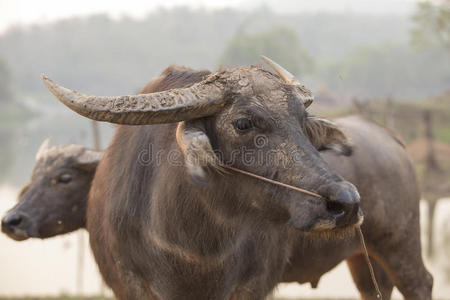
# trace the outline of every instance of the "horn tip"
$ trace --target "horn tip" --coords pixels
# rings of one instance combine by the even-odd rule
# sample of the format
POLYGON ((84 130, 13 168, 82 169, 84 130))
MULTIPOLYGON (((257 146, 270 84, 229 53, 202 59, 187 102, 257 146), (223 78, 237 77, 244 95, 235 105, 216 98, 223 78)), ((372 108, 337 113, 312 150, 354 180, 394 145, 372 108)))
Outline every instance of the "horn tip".
POLYGON ((47 87, 48 88, 49 88, 49 84, 53 83, 53 82, 49 77, 44 74, 41 74, 41 78, 43 82, 47 87))
POLYGON ((54 81, 44 74, 41 74, 41 77, 44 84, 49 91, 55 96, 59 99, 59 97, 56 91, 58 88, 58 86, 54 81))
POLYGON ((51 136, 46 137, 40 146, 37 153, 35 157, 36 161, 37 161, 44 156, 45 152, 50 148, 51 136))
POLYGON ((269 64, 271 64, 272 60, 266 56, 264 55, 260 55, 260 58, 265 62, 269 64))

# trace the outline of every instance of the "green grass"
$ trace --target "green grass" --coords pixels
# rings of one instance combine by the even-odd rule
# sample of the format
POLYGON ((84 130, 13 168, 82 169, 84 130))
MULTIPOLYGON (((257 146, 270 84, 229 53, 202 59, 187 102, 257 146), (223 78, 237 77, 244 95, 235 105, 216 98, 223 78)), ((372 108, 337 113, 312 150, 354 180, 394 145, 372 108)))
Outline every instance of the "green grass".
MULTIPOLYGON (((0 297, 0 300, 111 300, 115 298, 95 297, 67 297, 63 296, 65 297, 5 297, 7 298, 0 297)), ((328 298, 314 298, 309 300, 352 300, 354 299, 342 298, 332 298, 334 299, 328 298)), ((287 299, 281 298, 275 298, 272 300, 294 300, 291 298, 287 299)), ((307 300, 309 299, 301 298, 301 300, 307 300)))
MULTIPOLYGON (((9 297, 11 298, 5 297, 0 297, 0 300, 111 300, 115 298, 95 297, 67 297, 63 296, 65 297, 9 297)), ((298 298, 298 300, 355 300, 357 299, 347 298, 298 298)), ((268 298, 268 300, 296 300, 293 298, 268 298)))

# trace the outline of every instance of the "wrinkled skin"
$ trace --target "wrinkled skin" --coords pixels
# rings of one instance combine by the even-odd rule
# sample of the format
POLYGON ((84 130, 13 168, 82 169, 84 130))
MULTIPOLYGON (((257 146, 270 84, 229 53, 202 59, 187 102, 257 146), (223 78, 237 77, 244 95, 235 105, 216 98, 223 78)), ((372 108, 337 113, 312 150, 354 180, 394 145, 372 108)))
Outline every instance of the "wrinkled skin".
POLYGON ((19 195, 18 203, 6 213, 2 220, 2 231, 11 238, 20 241, 31 237, 38 238, 47 238, 57 235, 71 232, 85 226, 86 207, 88 194, 99 159, 85 160, 86 154, 93 152, 79 145, 65 145, 51 148, 41 157, 37 161, 32 173, 31 182, 23 188, 19 195))

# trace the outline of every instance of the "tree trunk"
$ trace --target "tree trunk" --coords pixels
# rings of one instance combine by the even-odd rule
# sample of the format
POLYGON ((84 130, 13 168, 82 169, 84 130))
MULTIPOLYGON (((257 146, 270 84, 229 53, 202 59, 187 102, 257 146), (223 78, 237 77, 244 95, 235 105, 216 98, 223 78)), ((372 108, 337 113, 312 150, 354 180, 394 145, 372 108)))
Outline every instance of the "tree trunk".
POLYGON ((436 159, 436 157, 434 149, 434 138, 433 129, 432 118, 432 114, 430 111, 426 110, 423 115, 425 123, 425 137, 427 142, 427 146, 426 165, 426 172, 428 172, 439 171, 440 169, 436 159))
POLYGON ((441 169, 437 161, 434 146, 433 122, 432 113, 428 110, 423 111, 423 116, 425 124, 425 136, 427 143, 427 151, 425 163, 425 175, 423 181, 423 186, 425 187, 425 191, 428 193, 427 198, 429 198, 428 203, 428 227, 427 238, 428 242, 427 249, 427 254, 429 258, 433 257, 434 253, 434 222, 435 210, 438 199, 433 188, 439 182, 434 182, 432 181, 439 177, 436 175, 441 175, 441 169), (430 182, 425 182, 428 180, 430 182))
POLYGON ((384 114, 383 118, 384 126, 388 128, 389 129, 393 130, 395 129, 394 120, 395 120, 394 115, 394 106, 393 99, 389 97, 389 98, 386 99, 385 106, 384 114))

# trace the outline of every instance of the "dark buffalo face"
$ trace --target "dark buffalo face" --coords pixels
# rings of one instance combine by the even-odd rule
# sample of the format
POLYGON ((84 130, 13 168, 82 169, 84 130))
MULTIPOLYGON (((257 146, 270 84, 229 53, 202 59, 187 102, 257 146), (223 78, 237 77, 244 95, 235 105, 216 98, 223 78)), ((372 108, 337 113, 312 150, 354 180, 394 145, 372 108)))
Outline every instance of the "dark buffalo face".
POLYGON ((11 238, 20 241, 30 237, 41 238, 46 238, 73 231, 85 226, 86 203, 89 190, 101 153, 92 151, 78 145, 67 145, 45 149, 41 148, 37 157, 37 162, 32 172, 31 183, 24 187, 19 195, 18 203, 2 218, 2 231, 11 238))
POLYGON ((359 196, 355 187, 330 170, 320 156, 318 150, 330 148, 338 150, 344 154, 349 154, 350 147, 344 134, 331 122, 309 116, 305 108, 305 99, 311 95, 303 86, 287 84, 269 73, 260 69, 252 68, 239 71, 239 80, 233 85, 238 87, 226 96, 229 104, 213 116, 185 122, 182 129, 178 129, 179 142, 187 157, 189 172, 196 181, 204 181, 211 177, 205 175, 207 165, 220 169, 213 157, 207 158, 206 148, 223 163, 291 185, 308 189, 324 196, 327 200, 319 199, 238 174, 228 187, 254 207, 263 211, 265 216, 280 220, 287 220, 298 229, 306 231, 340 230, 360 222, 359 196))
POLYGON ((311 92, 278 66, 273 65, 280 77, 258 67, 242 67, 213 73, 200 82, 190 87, 151 94, 115 97, 87 96, 62 87, 44 76, 44 82, 52 93, 73 110, 92 119, 122 124, 139 125, 180 122, 177 128, 177 142, 185 157, 187 171, 193 178, 202 180, 211 179, 214 186, 235 191, 236 199, 230 200, 251 206, 267 215, 277 215, 278 219, 287 221, 296 228, 305 231, 318 231, 348 228, 360 222, 362 218, 359 212, 359 196, 355 187, 330 170, 320 156, 317 150, 331 148, 348 154, 349 146, 345 135, 331 122, 309 116, 306 109, 312 101, 311 92), (321 194, 326 199, 319 199, 237 174, 226 174, 222 176, 205 176, 207 169, 220 169, 220 164, 227 164, 295 186, 301 187, 321 194))

